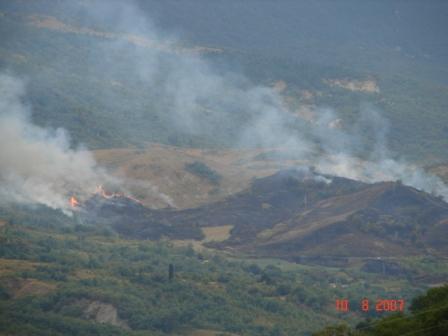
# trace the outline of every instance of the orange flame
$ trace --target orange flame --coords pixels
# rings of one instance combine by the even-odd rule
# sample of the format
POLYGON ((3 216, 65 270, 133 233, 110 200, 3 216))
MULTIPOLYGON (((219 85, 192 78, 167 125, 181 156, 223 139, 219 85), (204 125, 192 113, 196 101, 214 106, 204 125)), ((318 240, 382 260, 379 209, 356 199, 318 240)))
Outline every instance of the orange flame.
POLYGON ((125 195, 124 193, 120 192, 108 192, 104 189, 102 185, 98 185, 96 188, 96 189, 95 193, 107 199, 109 199, 117 197, 125 197, 134 201, 141 204, 143 203, 139 200, 129 195, 125 195))
POLYGON ((71 207, 75 208, 74 207, 80 206, 80 202, 73 196, 72 196, 69 201, 69 202, 71 206, 71 207))

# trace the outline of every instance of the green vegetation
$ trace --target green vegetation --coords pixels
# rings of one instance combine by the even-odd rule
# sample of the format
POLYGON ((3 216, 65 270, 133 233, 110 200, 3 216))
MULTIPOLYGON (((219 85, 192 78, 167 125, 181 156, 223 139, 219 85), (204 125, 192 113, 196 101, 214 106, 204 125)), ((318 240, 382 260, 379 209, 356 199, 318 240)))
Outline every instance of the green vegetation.
MULTIPOLYGON (((439 31, 430 25, 420 28, 419 38, 406 36, 407 49, 401 45, 397 51, 401 36, 396 37, 384 45, 378 41, 380 36, 387 36, 400 29, 408 29, 405 21, 391 20, 383 27, 373 23, 371 31, 368 24, 358 22, 361 29, 348 38, 341 38, 346 30, 336 33, 330 23, 337 18, 332 14, 322 22, 330 26, 315 27, 314 22, 296 20, 296 12, 318 11, 320 15, 327 15, 305 3, 291 3, 267 9, 258 4, 257 15, 242 16, 254 5, 246 4, 220 5, 221 11, 213 10, 200 1, 189 1, 187 5, 179 3, 174 7, 156 2, 141 5, 151 8, 150 15, 167 11, 159 19, 168 29, 181 23, 189 40, 182 41, 186 46, 209 45, 224 49, 222 53, 211 53, 203 56, 220 70, 229 71, 241 70, 255 84, 272 85, 273 81, 282 80, 288 85, 282 93, 294 109, 303 104, 333 107, 344 121, 343 126, 349 128, 354 124, 367 104, 377 108, 390 123, 388 138, 392 152, 425 163, 448 159, 445 148, 448 144, 447 129, 448 89, 446 85, 446 68, 443 64, 445 57, 431 58, 418 52, 414 44, 420 42, 422 51, 430 46, 444 48, 442 43, 427 44, 428 35, 436 41, 439 31), (378 84, 379 92, 354 91, 328 84, 327 79, 372 80, 378 84), (285 24, 301 25, 301 31, 313 31, 308 34, 295 34, 285 24), (285 33, 266 30, 266 19, 285 33), (310 100, 303 97, 305 91, 314 95, 310 100), (329 29, 335 36, 331 39, 324 29, 329 29), (226 29, 217 29, 214 24, 225 25, 226 29), (393 25, 405 25, 397 30, 393 25), (224 16, 232 22, 222 21, 224 16), (420 33, 427 28, 430 32, 420 33), (239 26, 243 22, 249 26, 239 26)), ((66 128, 76 144, 82 142, 90 148, 100 148, 143 144, 152 141, 182 146, 213 147, 234 146, 242 130, 253 124, 250 113, 244 108, 227 105, 219 107, 213 99, 199 102, 193 117, 207 126, 199 132, 186 130, 183 124, 175 126, 176 106, 160 92, 167 83, 160 79, 150 85, 140 78, 134 66, 137 61, 132 57, 151 51, 141 49, 127 42, 123 52, 117 53, 113 43, 102 37, 64 32, 53 29, 37 28, 30 24, 30 14, 53 15, 63 22, 76 26, 84 26, 113 31, 118 28, 106 24, 101 27, 75 11, 64 10, 64 6, 55 6, 53 2, 39 1, 32 6, 13 1, 1 5, 0 25, 3 39, 0 44, 0 69, 26 78, 28 85, 27 100, 33 107, 33 120, 41 125, 66 128)), ((333 9, 344 17, 357 10, 364 14, 337 21, 337 26, 350 22, 360 17, 371 22, 394 13, 388 3, 373 6, 346 1, 333 9)), ((173 55, 168 52, 160 56, 168 62, 173 61, 173 55)), ((440 56, 445 51, 435 50, 427 53, 440 56)), ((362 134, 366 143, 373 139, 368 134, 362 134)), ((442 13, 447 8, 440 3, 442 13)))
MULTIPOLYGON (((31 209, 19 207, 0 210, 1 218, 7 222, 0 230, 0 333, 11 335, 47 335, 51 329, 53 335, 189 335, 195 330, 204 329, 244 335, 301 335, 345 320, 353 325, 367 315, 357 308, 363 297, 378 298, 402 298, 409 300, 423 290, 416 277, 408 276, 408 280, 397 277, 361 272, 359 265, 343 269, 339 268, 301 265, 278 260, 236 258, 210 250, 198 251, 188 247, 176 247, 170 242, 123 240, 105 225, 89 226, 77 223, 76 216, 69 218, 56 211, 44 208, 31 209), (125 322, 130 330, 107 324, 95 323, 86 312, 92 301, 115 307, 120 320, 125 322), (335 299, 349 297, 354 311, 349 314, 336 312, 334 305, 335 299), (170 281, 170 270, 175 270, 170 281)), ((407 265, 417 270, 429 261, 413 258, 407 265)), ((439 264, 440 277, 446 276, 446 265, 439 264)), ((369 312, 371 318, 382 316, 374 312, 369 312)))
MULTIPOLYGON (((125 239, 111 228, 112 220, 96 219, 88 226, 79 215, 70 217, 49 208, 8 205, 0 208, 0 335, 16 336, 109 335, 196 336, 198 331, 207 330, 214 335, 266 336, 309 335, 317 330, 316 336, 354 335, 358 336, 427 335, 448 335, 448 286, 431 289, 423 296, 429 284, 440 285, 447 280, 448 266, 444 258, 433 256, 386 257, 382 259, 351 257, 352 246, 336 239, 333 251, 345 256, 335 261, 325 257, 333 231, 317 232, 314 238, 326 249, 315 252, 324 266, 298 264, 276 259, 256 259, 242 253, 233 256, 237 244, 256 237, 273 210, 286 211, 302 205, 302 193, 296 193, 289 205, 279 199, 277 206, 270 199, 273 188, 256 185, 246 204, 240 193, 230 208, 222 208, 235 223, 223 222, 221 226, 242 227, 240 238, 227 246, 220 242, 185 247, 189 241, 170 241, 157 230, 159 241, 125 239), (403 299, 408 302, 419 295, 401 314, 359 310, 362 299, 403 299), (348 297, 351 309, 348 313, 335 311, 335 300, 348 297), (225 251, 212 250, 212 246, 226 247, 225 251), (254 231, 248 230, 248 223, 258 226, 254 231)), ((242 72, 247 80, 234 79, 242 87, 279 84, 284 106, 299 115, 301 107, 334 107, 345 129, 355 125, 367 106, 373 106, 390 121, 388 138, 392 152, 425 163, 448 160, 448 95, 445 33, 447 8, 442 1, 403 8, 399 3, 346 1, 324 6, 318 1, 290 1, 281 6, 270 2, 235 1, 210 4, 203 0, 182 1, 148 1, 140 4, 163 28, 184 30, 180 47, 214 46, 221 52, 202 55, 220 80, 242 72), (375 90, 366 90, 338 84, 342 82, 374 82, 375 90), (423 24, 416 24, 415 13, 421 14, 423 24)), ((114 22, 93 22, 87 13, 49 1, 3 1, 0 5, 0 70, 23 78, 28 85, 24 103, 32 107, 32 121, 41 126, 67 129, 75 145, 84 144, 89 148, 144 147, 149 141, 201 149, 240 146, 241 135, 258 120, 257 110, 239 103, 240 96, 232 92, 207 92, 198 99, 175 101, 177 73, 169 71, 173 64, 183 67, 173 50, 147 48, 115 36, 123 26, 114 22), (35 15, 55 16, 46 27, 36 27, 35 15), (182 119, 184 109, 191 108, 191 123, 201 122, 201 128, 182 119), (82 28, 97 29, 107 34, 88 33, 82 28), (76 32, 64 29, 64 23, 80 29, 76 32)), ((347 235, 349 240, 364 247, 365 236, 394 238, 397 246, 405 241, 423 251, 422 233, 428 229, 428 218, 437 214, 428 207, 402 210, 394 217, 374 210, 353 213, 349 218, 361 238, 347 235)), ((210 216, 212 207, 202 207, 203 219, 184 226, 179 217, 154 223, 182 234, 184 229, 201 237, 201 225, 217 219, 210 216)), ((184 166, 185 170, 218 186, 222 177, 205 163, 195 161, 184 166)), ((375 135, 362 131, 354 154, 369 155, 375 135)), ((284 112, 289 129, 306 137, 310 124, 284 112)), ((325 189, 305 190, 306 206, 325 196, 325 189)), ((180 88, 195 88, 195 71, 187 72, 180 88)), ((288 247, 282 240, 278 243, 291 257, 291 252, 300 253, 294 240, 288 247)), ((256 157, 266 159, 288 158, 274 150, 256 157)), ((279 191, 295 194, 294 180, 289 180, 279 191)), ((133 231, 132 223, 113 215, 126 230, 133 231)), ((318 215, 332 210, 320 203, 318 215)), ((275 128, 275 120, 268 120, 268 126, 275 128)), ((308 238, 311 248, 320 247, 308 238)), ((270 226, 263 234, 274 234, 270 226)), ((294 259, 306 263, 306 257, 294 259)), ((183 212, 195 215, 191 209, 183 212)))
POLYGON ((217 185, 219 185, 220 181, 222 177, 215 171, 202 162, 198 161, 193 161, 195 162, 185 164, 185 170, 199 177, 207 179, 210 183, 217 185))
POLYGON ((408 335, 419 336, 440 336, 447 335, 448 331, 448 285, 431 289, 425 294, 414 299, 410 307, 410 314, 399 313, 377 320, 367 320, 358 324, 354 330, 346 325, 328 327, 321 331, 313 334, 315 336, 386 336, 399 335, 404 336, 408 335))

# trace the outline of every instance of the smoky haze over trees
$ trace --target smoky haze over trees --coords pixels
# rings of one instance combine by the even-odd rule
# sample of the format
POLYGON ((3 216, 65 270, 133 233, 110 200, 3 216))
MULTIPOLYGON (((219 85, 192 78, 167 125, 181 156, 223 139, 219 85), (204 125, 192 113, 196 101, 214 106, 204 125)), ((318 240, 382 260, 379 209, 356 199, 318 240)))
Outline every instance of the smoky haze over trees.
MULTIPOLYGON (((447 190, 441 181, 391 154, 388 148, 389 129, 395 130, 374 104, 363 104, 351 123, 341 123, 340 113, 327 105, 314 104, 312 121, 300 118, 280 94, 269 85, 256 83, 239 69, 229 69, 220 61, 208 60, 213 54, 227 54, 225 42, 223 48, 186 44, 182 39, 182 29, 176 37, 177 29, 163 30, 154 25, 151 14, 160 22, 164 12, 175 4, 169 1, 166 6, 156 5, 154 11, 148 10, 150 4, 94 1, 90 2, 63 2, 56 4, 41 1, 29 7, 15 3, 3 5, 5 13, 4 28, 8 28, 3 46, 9 52, 24 52, 21 46, 25 38, 31 46, 22 61, 5 60, 2 68, 14 74, 22 74, 28 82, 28 102, 33 108, 32 119, 47 127, 66 127, 75 141, 93 147, 101 142, 108 147, 125 143, 141 144, 147 141, 159 141, 182 145, 281 148, 315 166, 323 172, 368 181, 391 180, 401 179, 404 183, 441 195, 448 195, 447 190), (29 41, 29 29, 39 29, 36 41, 29 41), (62 52, 53 57, 42 57, 41 52, 62 52), (36 61, 40 63, 40 67, 32 66, 36 61), (18 31, 11 30, 17 24, 18 31)), ((315 12, 326 24, 314 26, 307 23, 309 19, 298 20, 300 24, 309 28, 298 31, 300 38, 318 39, 321 43, 350 37, 351 42, 361 39, 367 28, 352 36, 347 35, 348 27, 342 26, 330 36, 329 8, 320 3, 310 5, 289 3, 271 13, 274 24, 289 5, 297 13, 315 12)), ((250 27, 268 13, 249 1, 255 10, 264 11, 248 19, 247 40, 258 46, 261 31, 250 27)), ((231 1, 227 10, 239 8, 246 12, 245 6, 231 1)), ((197 1, 184 8, 188 17, 189 10, 196 12, 197 1)), ((278 40, 284 51, 286 41, 266 37, 268 44, 278 40)), ((349 14, 336 5, 336 13, 342 12, 339 20, 349 14)), ((387 9, 399 16, 401 6, 387 9)), ((383 11, 385 6, 379 6, 370 20, 383 11)), ((364 14, 370 5, 355 7, 364 14)), ((406 21, 396 25, 402 30, 408 26, 406 21)), ((190 26, 186 34, 193 34, 196 28, 190 26)), ((319 50, 303 45, 300 50, 319 50)), ((376 31, 369 40, 375 45, 374 34, 384 34, 376 31)), ((360 23, 357 14, 352 14, 353 21, 360 23)), ((15 113, 5 109, 2 114, 15 113)), ((223 18, 230 14, 224 10, 223 18)))
POLYGON ((155 22, 162 27, 180 32, 183 36, 196 42, 248 51, 252 50, 285 58, 296 58, 329 65, 342 63, 350 67, 366 66, 377 69, 399 71, 403 70, 388 66, 382 60, 366 57, 364 49, 396 49, 403 53, 422 59, 429 59, 439 65, 446 65, 448 53, 448 45, 442 42, 447 28, 446 18, 448 7, 445 1, 358 1, 354 0, 336 1, 319 0, 315 1, 283 1, 281 5, 268 1, 228 1, 224 3, 197 0, 188 2, 170 1, 138 1, 141 8, 152 16, 155 22))

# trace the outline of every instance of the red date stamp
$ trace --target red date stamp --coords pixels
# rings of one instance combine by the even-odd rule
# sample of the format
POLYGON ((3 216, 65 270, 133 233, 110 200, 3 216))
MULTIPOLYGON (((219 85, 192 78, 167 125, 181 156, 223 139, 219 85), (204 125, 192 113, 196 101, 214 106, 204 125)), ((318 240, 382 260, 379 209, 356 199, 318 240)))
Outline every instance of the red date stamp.
MULTIPOLYGON (((405 302, 403 299, 378 299, 374 302, 371 302, 366 298, 360 301, 359 307, 361 311, 366 312, 373 310, 377 312, 404 312, 405 302)), ((350 303, 348 299, 336 299, 336 310, 342 312, 346 312, 350 311, 350 303)))

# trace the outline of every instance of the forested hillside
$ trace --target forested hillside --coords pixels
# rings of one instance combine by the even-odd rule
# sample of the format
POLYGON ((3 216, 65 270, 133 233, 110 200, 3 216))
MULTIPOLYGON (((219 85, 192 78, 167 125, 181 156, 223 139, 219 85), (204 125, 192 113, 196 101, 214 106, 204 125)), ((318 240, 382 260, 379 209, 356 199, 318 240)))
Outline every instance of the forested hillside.
POLYGON ((409 275, 372 273, 355 265, 349 268, 307 266, 270 259, 237 258, 217 251, 186 244, 180 245, 175 241, 161 241, 157 242, 128 240, 119 237, 106 225, 93 226, 79 224, 59 212, 42 207, 32 210, 20 206, 1 210, 0 237, 0 335, 48 335, 49 329, 53 335, 203 335, 305 335, 329 325, 359 321, 367 316, 374 318, 389 313, 371 311, 367 314, 356 308, 364 297, 405 299, 406 303, 423 291, 428 280, 417 274, 421 271, 442 277, 448 272, 443 261, 428 257, 414 257, 402 258, 401 262, 410 270, 409 275), (349 298, 353 309, 349 314, 335 310, 335 299, 349 298), (170 264, 174 265, 174 273, 170 279, 170 264))
MULTIPOLYGON (((366 104, 377 109, 390 124, 388 138, 392 151, 421 162, 423 158, 438 162, 447 158, 444 149, 447 144, 446 115, 447 102, 446 61, 447 47, 443 37, 445 31, 443 18, 448 9, 445 3, 438 1, 427 3, 383 2, 363 3, 347 1, 336 4, 290 1, 278 6, 266 2, 246 1, 232 1, 223 5, 196 0, 185 2, 140 2, 140 11, 153 20, 158 28, 166 30, 162 37, 168 47, 151 45, 161 50, 165 62, 178 62, 173 53, 196 51, 218 72, 245 75, 256 84, 271 85, 281 83, 281 94, 291 109, 301 112, 303 108, 329 107, 335 109, 343 121, 343 127, 349 129, 358 119, 366 104), (172 36, 178 34, 177 41, 171 46, 172 36)), ((25 2, 2 2, 0 22, 3 38, 0 47, 0 63, 2 68, 27 79, 29 90, 28 98, 34 107, 34 119, 40 124, 67 128, 74 140, 96 148, 140 144, 146 141, 155 141, 177 145, 211 147, 240 145, 234 141, 251 122, 252 116, 247 110, 238 107, 203 101, 193 108, 197 120, 205 120, 207 126, 198 131, 180 127, 168 116, 175 107, 172 100, 163 101, 164 80, 149 81, 138 76, 149 66, 141 57, 146 54, 152 57, 137 33, 126 31, 130 25, 112 25, 106 12, 101 23, 84 12, 45 1, 25 2), (128 33, 137 35, 120 42, 121 34, 128 33)))

